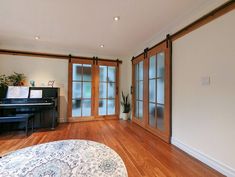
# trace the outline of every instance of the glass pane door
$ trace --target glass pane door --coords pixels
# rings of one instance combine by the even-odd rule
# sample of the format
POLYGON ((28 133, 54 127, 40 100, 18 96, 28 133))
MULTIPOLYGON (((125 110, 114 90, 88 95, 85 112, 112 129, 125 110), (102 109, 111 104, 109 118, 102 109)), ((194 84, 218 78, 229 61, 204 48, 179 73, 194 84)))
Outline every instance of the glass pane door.
POLYGON ((108 66, 100 65, 99 68, 99 103, 98 114, 101 115, 115 115, 116 109, 115 105, 116 101, 115 102, 116 96, 116 67, 112 66, 108 66))
POLYGON ((92 65, 88 64, 73 64, 72 67, 72 117, 82 117, 91 116, 91 98, 92 78, 92 65))
POLYGON ((165 91, 165 80, 164 76, 165 70, 165 56, 164 52, 161 52, 156 55, 150 57, 149 62, 149 119, 148 123, 150 127, 160 129, 158 130, 164 131, 164 119, 165 91))
POLYGON ((135 118, 138 119, 142 120, 143 118, 143 61, 140 62, 136 64, 135 65, 135 118))

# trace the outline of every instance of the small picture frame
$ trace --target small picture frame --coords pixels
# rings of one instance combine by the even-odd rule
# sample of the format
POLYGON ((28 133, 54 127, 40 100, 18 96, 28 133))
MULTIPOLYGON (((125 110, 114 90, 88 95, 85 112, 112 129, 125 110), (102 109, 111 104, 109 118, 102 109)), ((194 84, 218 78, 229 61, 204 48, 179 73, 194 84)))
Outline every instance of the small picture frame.
POLYGON ((55 80, 50 81, 48 82, 48 86, 53 87, 54 87, 55 80))

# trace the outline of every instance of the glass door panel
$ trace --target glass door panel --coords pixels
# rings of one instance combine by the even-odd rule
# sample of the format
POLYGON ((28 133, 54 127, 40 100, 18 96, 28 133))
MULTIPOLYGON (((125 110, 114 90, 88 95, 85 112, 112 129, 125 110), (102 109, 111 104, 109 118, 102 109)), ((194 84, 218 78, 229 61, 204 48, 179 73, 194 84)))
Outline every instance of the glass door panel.
POLYGON ((106 66, 100 65, 99 68, 99 105, 98 114, 101 115, 115 115, 116 109, 115 102, 116 104, 116 67, 112 66, 106 66))
POLYGON ((165 70, 165 56, 164 52, 161 52, 156 55, 149 58, 149 118, 148 123, 150 127, 160 129, 158 130, 164 131, 164 112, 165 86, 165 80, 164 76, 165 70))
POLYGON ((87 64, 73 64, 72 67, 72 117, 82 117, 91 116, 91 97, 92 79, 92 69, 91 71, 92 66, 87 64))
POLYGON ((141 120, 143 119, 143 61, 140 62, 136 64, 135 65, 135 118, 141 120))

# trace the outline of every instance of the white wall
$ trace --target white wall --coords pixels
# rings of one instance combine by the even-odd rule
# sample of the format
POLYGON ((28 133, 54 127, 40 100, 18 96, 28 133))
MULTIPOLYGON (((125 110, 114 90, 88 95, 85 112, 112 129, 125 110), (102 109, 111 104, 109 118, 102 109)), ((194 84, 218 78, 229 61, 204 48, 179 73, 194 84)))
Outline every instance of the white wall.
POLYGON ((65 121, 67 116, 66 117, 67 111, 67 97, 68 69, 68 61, 59 59, 50 59, 34 57, 13 56, 11 55, 0 55, 0 74, 4 74, 9 75, 13 73, 14 72, 23 73, 26 75, 27 79, 27 84, 29 85, 29 80, 34 80, 37 87, 38 86, 47 86, 48 81, 51 80, 55 80, 55 85, 56 87, 60 87, 60 121, 65 121))
POLYGON ((193 152, 202 157, 207 157, 206 162, 211 163, 215 167, 218 165, 217 169, 231 176, 235 174, 235 122, 235 34, 235 9, 233 11, 221 17, 173 42, 173 107, 172 124, 173 142, 182 147, 189 148, 193 152), (202 85, 201 80, 205 77, 210 77, 211 81, 210 85, 202 85))

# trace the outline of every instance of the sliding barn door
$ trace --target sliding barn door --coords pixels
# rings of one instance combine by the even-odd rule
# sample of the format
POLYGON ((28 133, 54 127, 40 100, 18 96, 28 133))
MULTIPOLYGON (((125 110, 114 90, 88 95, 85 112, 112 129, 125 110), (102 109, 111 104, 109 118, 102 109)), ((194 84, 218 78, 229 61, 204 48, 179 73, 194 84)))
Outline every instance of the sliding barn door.
POLYGON ((144 126, 144 55, 141 55, 133 61, 132 69, 133 73, 133 80, 132 80, 134 87, 134 94, 132 102, 133 106, 133 121, 143 126, 144 126))
POLYGON ((171 124, 170 119, 170 45, 168 48, 167 42, 162 44, 149 51, 147 56, 148 56, 146 61, 148 64, 148 96, 147 101, 148 99, 148 109, 147 122, 146 127, 151 131, 160 137, 164 140, 168 142, 170 141, 170 128, 171 124))
POLYGON ((69 84, 68 115, 68 119, 70 122, 75 121, 99 120, 108 119, 116 119, 119 117, 119 113, 118 84, 119 80, 118 75, 119 71, 117 62, 102 61, 83 59, 72 59, 69 65, 69 84))
POLYGON ((69 94, 71 92, 69 102, 70 100, 69 107, 71 109, 68 109, 69 113, 69 119, 70 121, 83 120, 89 120, 94 118, 94 100, 95 96, 94 89, 94 85, 95 69, 93 65, 93 62, 88 60, 72 60, 69 65, 70 78, 69 79, 70 88, 69 94))
POLYGON ((170 42, 166 41, 146 52, 144 54, 133 60, 133 79, 134 91, 133 100, 134 104, 133 117, 133 121, 164 140, 165 142, 170 142, 171 129, 170 108, 170 87, 171 79, 170 46, 170 42), (143 113, 142 116, 144 117, 139 116, 139 112, 143 113), (143 107, 139 107, 140 104, 143 107))

